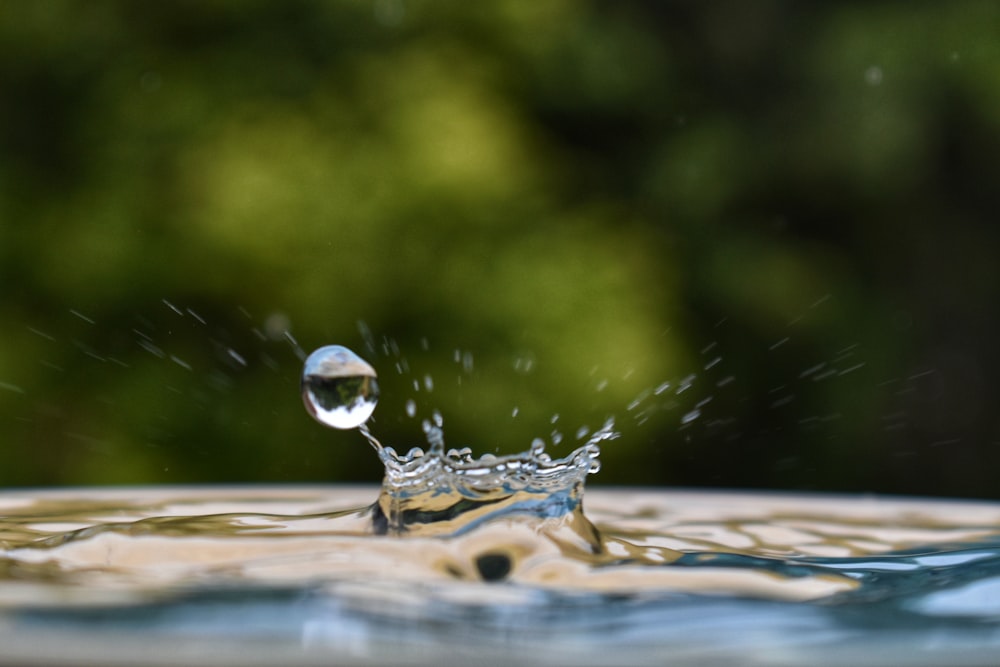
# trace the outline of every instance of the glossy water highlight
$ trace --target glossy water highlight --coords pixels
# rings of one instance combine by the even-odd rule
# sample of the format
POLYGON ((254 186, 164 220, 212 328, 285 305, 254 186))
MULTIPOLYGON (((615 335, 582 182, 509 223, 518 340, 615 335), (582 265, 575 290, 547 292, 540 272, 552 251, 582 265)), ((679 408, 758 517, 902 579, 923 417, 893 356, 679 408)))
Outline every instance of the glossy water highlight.
MULTIPOLYGON (((385 470, 382 489, 373 510, 373 528, 376 533, 454 535, 501 517, 514 514, 544 519, 579 513, 585 478, 600 469, 600 443, 619 437, 610 418, 580 447, 563 458, 553 459, 545 450, 545 443, 539 437, 525 453, 498 457, 490 454, 475 459, 469 447, 445 450, 443 419, 438 411, 422 425, 429 449, 416 447, 403 454, 382 445, 365 424, 373 413, 378 394, 375 369, 353 352, 341 346, 327 346, 314 351, 306 360, 301 383, 303 400, 309 413, 324 426, 358 429, 378 453, 385 470)), ((580 526, 587 524, 581 513, 575 520, 580 526)))
POLYGON ((1000 505, 812 496, 631 491, 588 491, 587 511, 599 549, 581 535, 575 511, 558 518, 512 513, 448 537, 427 534, 377 535, 372 530, 374 488, 259 488, 237 489, 135 489, 0 493, 0 663, 30 646, 36 657, 58 645, 37 640, 54 636, 102 655, 112 654, 144 664, 206 664, 173 652, 154 660, 148 649, 176 643, 224 652, 227 660, 251 664, 265 655, 284 664, 309 664, 333 657, 346 664, 460 664, 477 656, 500 664, 653 664, 812 665, 989 664, 1000 649, 1000 625, 995 593, 1000 581, 1000 505))
POLYGON ((599 445, 617 436, 610 420, 579 448, 562 458, 551 458, 540 439, 521 455, 473 457, 469 449, 446 449, 441 415, 423 422, 428 447, 401 454, 380 444, 366 426, 379 395, 374 368, 345 348, 330 346, 307 359, 302 384, 305 407, 320 423, 336 428, 359 428, 386 466, 382 487, 49 490, 0 493, 0 664, 293 665, 336 664, 661 665, 995 665, 1000 646, 1000 512, 998 504, 801 495, 584 490, 584 481, 599 468, 599 445))

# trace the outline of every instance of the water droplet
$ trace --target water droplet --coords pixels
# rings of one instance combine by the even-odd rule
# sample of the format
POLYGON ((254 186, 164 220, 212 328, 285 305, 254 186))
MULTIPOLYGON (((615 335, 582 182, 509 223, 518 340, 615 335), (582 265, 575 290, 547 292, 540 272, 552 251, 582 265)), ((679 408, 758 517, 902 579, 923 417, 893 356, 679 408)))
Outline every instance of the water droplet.
POLYGON ((435 411, 433 415, 434 422, 425 418, 422 422, 422 427, 427 441, 430 446, 432 452, 438 453, 443 452, 444 443, 442 426, 443 422, 439 412, 435 411))
POLYGON ((883 76, 882 68, 874 65, 866 69, 864 76, 866 83, 872 86, 877 86, 882 82, 883 76))
POLYGON ((166 299, 162 299, 162 303, 166 305, 167 307, 178 315, 183 317, 183 312, 176 306, 170 302, 166 299))
POLYGON ((514 360, 514 371, 520 374, 528 374, 533 371, 535 364, 534 357, 530 355, 520 356, 514 360))
POLYGON ((406 413, 409 417, 413 418, 416 413, 416 403, 412 399, 406 400, 405 409, 406 413))
POLYGON ((95 324, 94 320, 90 318, 76 310, 70 309, 69 312, 80 319, 89 324, 95 324))
POLYGON ((767 350, 772 351, 776 349, 789 342, 790 337, 784 337, 773 344, 767 350))
POLYGON ((690 374, 681 380, 678 387, 675 392, 676 395, 680 395, 692 387, 696 377, 694 374, 690 374))
POLYGON ((171 362, 172 361, 186 370, 191 371, 192 367, 186 362, 182 359, 173 355, 170 355, 171 362))
POLYGON ((241 366, 245 367, 248 365, 244 357, 231 348, 227 348, 227 353, 230 358, 234 361, 241 366))
POLYGON ((701 413, 700 409, 694 409, 684 415, 681 419, 681 424, 684 425, 688 424, 700 417, 701 413))
POLYGON ((373 367, 350 350, 342 346, 334 345, 323 347, 313 352, 306 360, 301 383, 303 400, 307 410, 313 417, 325 425, 340 429, 356 428, 364 424, 371 416, 375 408, 379 395, 376 373, 373 367))

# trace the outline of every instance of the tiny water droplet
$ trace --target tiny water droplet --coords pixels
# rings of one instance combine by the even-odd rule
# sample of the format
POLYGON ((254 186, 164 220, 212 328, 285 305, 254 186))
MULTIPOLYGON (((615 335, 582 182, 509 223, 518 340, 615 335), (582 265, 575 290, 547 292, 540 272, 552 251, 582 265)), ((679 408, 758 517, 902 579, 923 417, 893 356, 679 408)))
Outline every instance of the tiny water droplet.
POLYGON ((535 364, 534 358, 530 355, 516 357, 514 361, 514 371, 523 374, 528 374, 533 371, 535 364))
POLYGON ((697 408, 685 414, 681 419, 681 424, 684 425, 688 424, 700 417, 701 413, 700 409, 697 408))
POLYGON ((411 399, 407 400, 405 406, 406 415, 412 418, 416 415, 416 403, 411 399))
POLYGON ((315 351, 306 359, 301 384, 303 400, 307 410, 317 421, 334 428, 347 429, 360 427, 370 418, 378 401, 379 391, 374 368, 352 351, 342 346, 334 345, 323 347, 315 351))
POLYGON ((248 365, 244 357, 231 348, 227 348, 227 353, 230 358, 234 361, 241 366, 245 367, 248 365))
POLYGON ((678 387, 675 392, 676 395, 680 395, 692 387, 697 375, 691 374, 681 380, 678 387))

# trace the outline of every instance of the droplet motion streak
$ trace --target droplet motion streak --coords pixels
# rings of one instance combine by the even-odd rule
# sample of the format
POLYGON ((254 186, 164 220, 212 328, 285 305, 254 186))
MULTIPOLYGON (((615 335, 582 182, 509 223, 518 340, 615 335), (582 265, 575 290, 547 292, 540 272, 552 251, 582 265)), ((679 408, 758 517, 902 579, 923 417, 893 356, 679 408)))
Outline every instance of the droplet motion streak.
POLYGON ((365 428, 379 397, 374 368, 345 347, 329 346, 309 355, 302 377, 303 400, 311 415, 327 427, 359 429, 376 448, 386 470, 382 488, 157 489, 40 491, 0 493, 0 664, 65 664, 52 649, 71 645, 72 664, 183 664, 186 657, 227 648, 227 664, 373 664, 636 665, 892 665, 994 665, 1000 641, 995 593, 1000 582, 1000 504, 887 501, 863 498, 639 491, 587 493, 587 517, 582 510, 583 481, 599 467, 599 444, 618 436, 610 419, 569 456, 553 460, 540 438, 522 455, 473 457, 470 448, 444 450, 443 419, 436 411, 423 424, 429 447, 402 454, 377 444, 365 428))

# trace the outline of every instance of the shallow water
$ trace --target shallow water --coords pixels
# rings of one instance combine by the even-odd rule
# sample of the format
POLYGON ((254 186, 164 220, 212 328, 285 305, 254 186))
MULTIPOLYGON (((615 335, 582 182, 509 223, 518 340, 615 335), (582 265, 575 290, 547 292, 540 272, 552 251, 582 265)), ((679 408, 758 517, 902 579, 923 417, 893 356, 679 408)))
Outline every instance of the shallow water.
POLYGON ((996 664, 1000 651, 1000 504, 849 497, 588 489, 583 509, 549 513, 501 503, 502 511, 463 508, 461 526, 447 516, 387 535, 378 529, 385 492, 373 487, 303 487, 159 488, 25 491, 0 493, 0 664, 292 664, 572 664, 867 665, 996 664), (476 529, 465 527, 472 511, 476 529))

